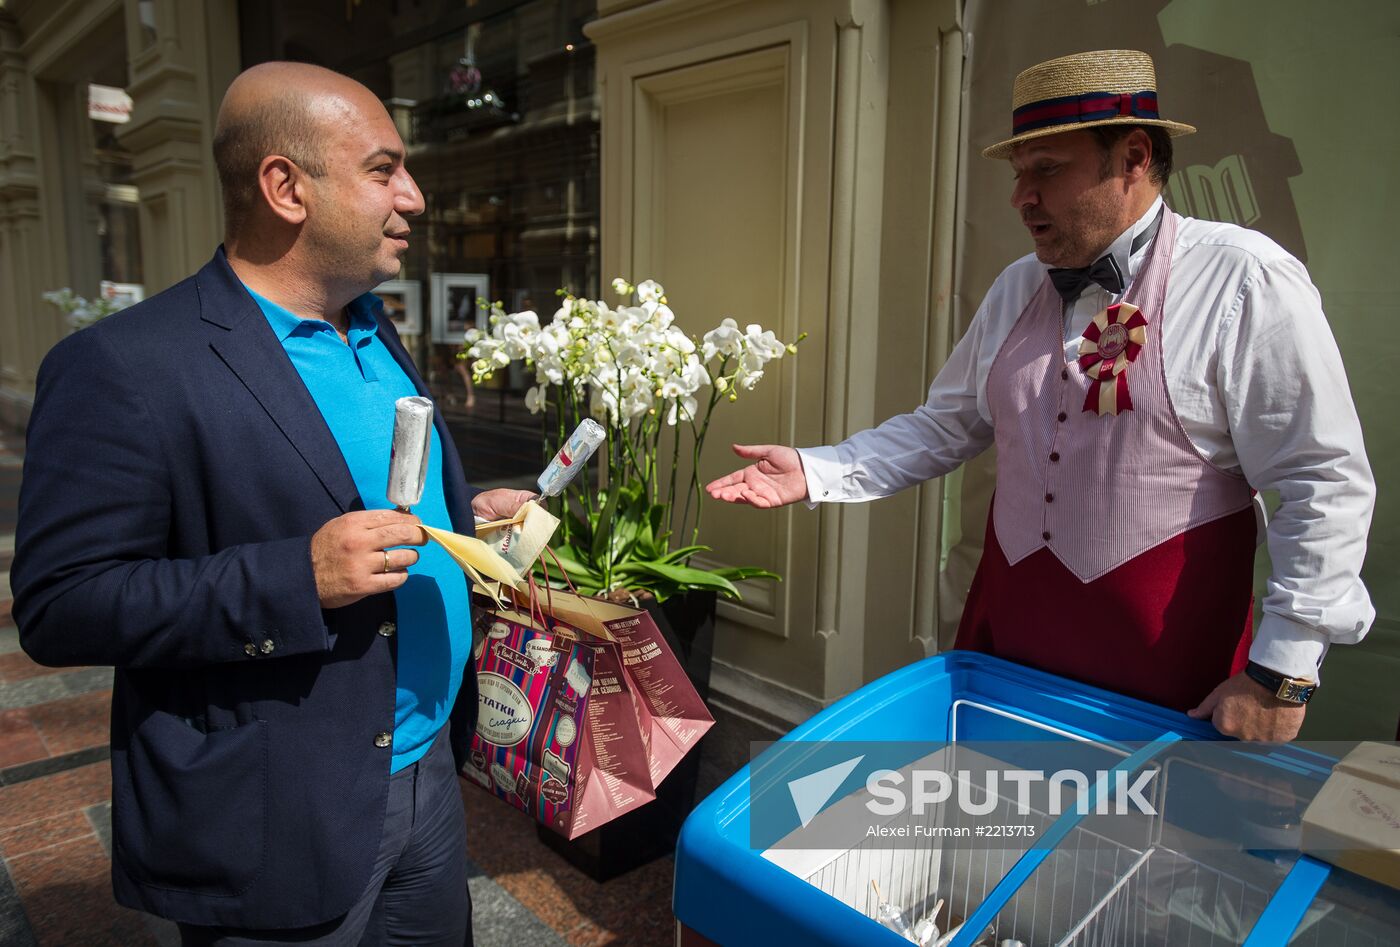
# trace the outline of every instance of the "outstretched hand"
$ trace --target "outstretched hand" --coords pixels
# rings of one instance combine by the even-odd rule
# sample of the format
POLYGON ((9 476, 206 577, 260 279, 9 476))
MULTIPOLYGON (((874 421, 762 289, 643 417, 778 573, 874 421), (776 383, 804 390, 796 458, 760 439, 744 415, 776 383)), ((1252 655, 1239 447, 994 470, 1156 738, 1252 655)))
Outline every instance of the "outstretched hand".
POLYGON ((707 493, 713 498, 727 502, 748 504, 757 508, 775 508, 806 499, 808 495, 807 484, 799 453, 793 448, 775 445, 736 445, 732 447, 737 456, 757 461, 749 466, 713 481, 706 486, 707 493))

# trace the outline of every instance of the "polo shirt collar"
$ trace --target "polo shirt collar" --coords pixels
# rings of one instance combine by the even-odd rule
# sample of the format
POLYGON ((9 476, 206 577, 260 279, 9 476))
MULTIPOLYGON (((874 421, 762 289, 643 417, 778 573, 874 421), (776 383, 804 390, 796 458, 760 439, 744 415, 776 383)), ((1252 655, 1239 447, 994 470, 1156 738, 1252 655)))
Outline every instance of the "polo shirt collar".
MULTIPOLYGON (((245 283, 245 288, 259 306, 280 341, 284 342, 294 332, 304 326, 314 330, 326 329, 334 332, 334 326, 325 320, 301 317, 284 307, 248 288, 245 283)), ((372 293, 366 293, 347 304, 346 310, 350 318, 348 336, 352 343, 358 339, 376 334, 378 326, 375 309, 383 303, 372 293)))

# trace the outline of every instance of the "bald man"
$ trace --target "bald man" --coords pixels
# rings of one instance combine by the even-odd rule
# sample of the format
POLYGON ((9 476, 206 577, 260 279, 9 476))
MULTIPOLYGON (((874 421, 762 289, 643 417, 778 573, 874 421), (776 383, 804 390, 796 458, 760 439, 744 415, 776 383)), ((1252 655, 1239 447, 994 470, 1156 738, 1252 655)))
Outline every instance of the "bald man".
POLYGON ((270 62, 244 72, 229 87, 218 117, 214 148, 226 209, 225 243, 198 273, 170 289, 59 343, 42 365, 29 432, 12 579, 22 646, 43 665, 114 665, 112 753, 115 893, 120 903, 178 921, 186 944, 471 943, 464 821, 450 742, 466 743, 478 703, 470 661, 470 612, 464 575, 439 548, 425 543, 418 522, 467 531, 474 516, 510 516, 529 494, 470 489, 441 417, 435 424, 425 496, 413 515, 394 512, 384 500, 395 399, 427 391, 370 289, 396 275, 424 200, 404 164, 404 146, 383 106, 368 89, 336 73, 306 65, 270 62))

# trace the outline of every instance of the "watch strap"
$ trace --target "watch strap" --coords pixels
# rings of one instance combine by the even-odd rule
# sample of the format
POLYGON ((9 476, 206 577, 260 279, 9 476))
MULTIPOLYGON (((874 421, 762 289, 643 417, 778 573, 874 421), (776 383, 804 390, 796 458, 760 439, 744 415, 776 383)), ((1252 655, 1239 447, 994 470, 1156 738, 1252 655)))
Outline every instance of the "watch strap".
POLYGON ((1250 661, 1245 668, 1245 673, 1253 680, 1265 687, 1278 699, 1295 704, 1305 704, 1311 699, 1317 688, 1316 683, 1310 680, 1290 678, 1250 661))

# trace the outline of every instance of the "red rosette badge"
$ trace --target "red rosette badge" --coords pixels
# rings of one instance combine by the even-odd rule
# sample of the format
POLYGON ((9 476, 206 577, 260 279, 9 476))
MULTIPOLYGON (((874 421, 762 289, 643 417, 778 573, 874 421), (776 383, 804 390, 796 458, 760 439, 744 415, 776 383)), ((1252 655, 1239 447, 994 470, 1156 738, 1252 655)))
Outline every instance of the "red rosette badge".
POLYGON ((1130 304, 1120 303, 1109 307, 1095 316, 1085 331, 1079 350, 1079 365, 1092 382, 1082 410, 1114 415, 1133 408, 1127 380, 1127 368, 1138 356, 1145 345, 1147 321, 1138 308, 1130 304))

